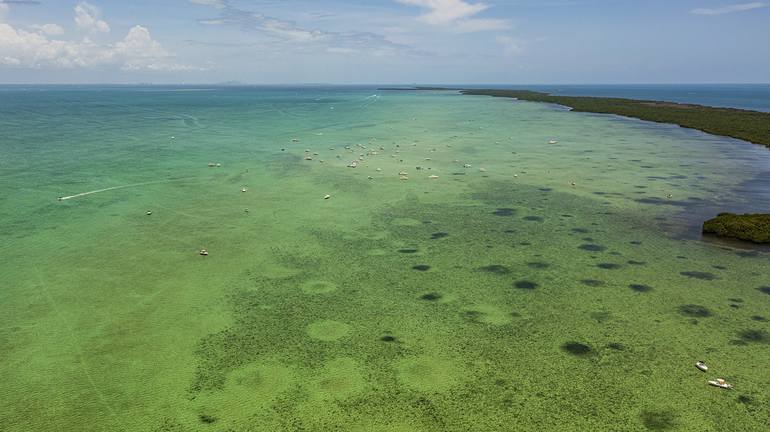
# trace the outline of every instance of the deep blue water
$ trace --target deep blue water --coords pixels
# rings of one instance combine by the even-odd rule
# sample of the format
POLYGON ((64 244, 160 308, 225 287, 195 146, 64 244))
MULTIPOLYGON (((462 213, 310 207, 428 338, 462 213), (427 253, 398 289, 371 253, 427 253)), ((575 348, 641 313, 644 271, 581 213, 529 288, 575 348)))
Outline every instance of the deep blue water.
POLYGON ((711 106, 738 108, 752 110, 770 112, 770 84, 709 84, 705 85, 683 84, 669 84, 665 85, 535 85, 505 86, 546 92, 559 95, 582 96, 615 97, 689 103, 711 106))

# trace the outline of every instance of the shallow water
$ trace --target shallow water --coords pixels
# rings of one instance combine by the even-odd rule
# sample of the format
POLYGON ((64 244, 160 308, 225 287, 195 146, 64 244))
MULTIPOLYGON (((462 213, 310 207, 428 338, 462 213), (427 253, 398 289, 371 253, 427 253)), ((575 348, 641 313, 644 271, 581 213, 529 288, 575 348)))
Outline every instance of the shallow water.
POLYGON ((491 431, 500 430, 764 430, 770 410, 770 374, 762 366, 770 354, 769 253, 699 238, 698 224, 719 211, 767 211, 770 153, 762 147, 684 129, 609 116, 572 113, 554 106, 440 92, 378 92, 364 88, 228 88, 187 91, 155 88, 17 90, 0 93, 0 235, 2 287, 0 291, 0 408, 3 430, 271 430, 491 431), (706 380, 722 376, 735 385, 733 392, 707 386, 706 380), (714 371, 704 375, 693 366, 704 359, 714 371), (119 187, 62 201, 55 198, 119 187), (364 158, 356 169, 345 166, 360 155, 364 158))

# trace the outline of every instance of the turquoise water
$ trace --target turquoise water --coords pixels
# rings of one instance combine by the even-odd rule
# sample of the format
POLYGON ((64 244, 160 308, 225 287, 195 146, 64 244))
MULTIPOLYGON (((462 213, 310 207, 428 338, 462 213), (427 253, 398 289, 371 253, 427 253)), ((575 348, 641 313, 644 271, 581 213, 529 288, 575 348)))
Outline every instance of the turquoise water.
POLYGON ((0 417, 4 430, 101 430, 105 431, 262 430, 458 431, 477 430, 766 430, 770 374, 763 367, 770 352, 769 252, 699 237, 699 222, 723 210, 767 211, 770 153, 762 147, 675 127, 607 116, 574 113, 547 105, 442 92, 379 92, 370 88, 48 87, 0 91, 0 232, 2 249, 0 303, 0 417), (736 387, 727 392, 706 383, 719 376, 736 387), (702 359, 712 367, 706 375, 693 367, 702 359))

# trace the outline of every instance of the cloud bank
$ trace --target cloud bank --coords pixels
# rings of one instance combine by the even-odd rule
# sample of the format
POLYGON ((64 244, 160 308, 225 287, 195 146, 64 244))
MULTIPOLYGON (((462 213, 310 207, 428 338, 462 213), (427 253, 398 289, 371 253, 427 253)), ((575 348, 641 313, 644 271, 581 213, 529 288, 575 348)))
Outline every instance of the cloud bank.
POLYGON ((418 17, 418 20, 432 26, 439 26, 452 28, 457 31, 464 33, 486 31, 500 30, 509 28, 508 22, 500 19, 490 19, 472 18, 476 15, 492 7, 483 3, 478 3, 472 4, 462 0, 396 0, 397 2, 407 5, 420 7, 424 9, 428 9, 428 12, 418 17))
POLYGON ((701 15, 719 15, 756 9, 762 8, 766 6, 766 4, 761 2, 753 2, 749 3, 730 5, 718 8, 698 8, 691 11, 692 14, 701 15))
MULTIPOLYGON (((78 40, 54 38, 65 34, 65 28, 56 24, 31 25, 29 30, 14 27, 0 20, 0 66, 9 66, 39 69, 46 68, 60 68, 65 69, 99 67, 115 67, 128 71, 176 71, 199 70, 199 68, 176 63, 171 54, 152 38, 148 29, 140 25, 132 26, 124 38, 112 43, 95 43, 87 35, 78 40)), ((88 34, 110 32, 110 27, 101 17, 99 10, 84 1, 76 5, 74 9, 76 27, 88 34)), ((8 10, 8 3, 0 3, 0 19, 8 10)))

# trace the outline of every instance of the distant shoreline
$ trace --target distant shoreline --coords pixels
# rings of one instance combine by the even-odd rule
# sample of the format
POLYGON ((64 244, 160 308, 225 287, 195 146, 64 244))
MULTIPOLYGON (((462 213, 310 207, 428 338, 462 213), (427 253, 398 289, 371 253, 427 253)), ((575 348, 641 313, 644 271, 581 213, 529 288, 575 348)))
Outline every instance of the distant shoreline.
POLYGON ((461 94, 509 98, 526 101, 557 104, 568 107, 577 112, 585 112, 603 114, 612 114, 660 123, 668 123, 702 131, 710 134, 734 138, 765 146, 770 150, 770 113, 733 108, 724 108, 664 101, 584 96, 558 96, 546 93, 524 90, 478 89, 443 88, 435 87, 415 87, 411 88, 383 88, 379 90, 402 91, 423 91, 446 90, 459 91, 461 94))

